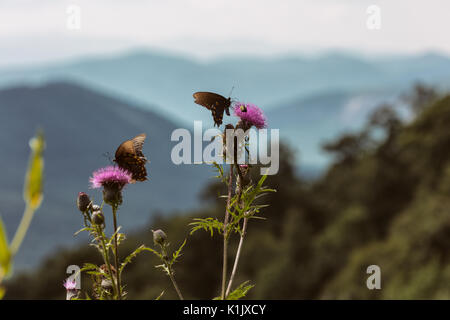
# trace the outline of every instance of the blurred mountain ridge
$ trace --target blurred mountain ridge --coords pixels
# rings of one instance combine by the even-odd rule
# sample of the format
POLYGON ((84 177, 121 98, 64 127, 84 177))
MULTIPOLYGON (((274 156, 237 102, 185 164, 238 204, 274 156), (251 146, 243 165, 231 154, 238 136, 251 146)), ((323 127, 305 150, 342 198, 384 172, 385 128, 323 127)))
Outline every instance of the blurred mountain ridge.
POLYGON ((178 125, 148 110, 137 108, 123 101, 108 97, 76 84, 65 82, 55 82, 36 87, 22 86, 0 90, 0 145, 3 150, 0 165, 4 170, 0 182, 0 212, 10 235, 18 225, 24 205, 22 198, 23 181, 29 154, 28 140, 35 134, 37 128, 42 128, 46 137, 44 201, 33 220, 31 229, 16 259, 17 267, 34 266, 40 258, 54 248, 70 244, 74 241, 73 234, 79 225, 80 214, 76 207, 76 199, 78 192, 83 191, 92 194, 96 202, 101 204, 101 191, 89 190, 89 178, 93 171, 103 166, 112 165, 115 150, 120 143, 143 132, 147 134, 144 153, 150 161, 147 165, 149 181, 128 186, 124 192, 125 200, 121 214, 123 218, 121 222, 125 229, 134 228, 148 221, 155 211, 163 211, 168 214, 172 211, 197 206, 196 197, 201 185, 208 180, 210 171, 199 166, 189 165, 175 166, 170 159, 171 149, 170 135, 178 125))

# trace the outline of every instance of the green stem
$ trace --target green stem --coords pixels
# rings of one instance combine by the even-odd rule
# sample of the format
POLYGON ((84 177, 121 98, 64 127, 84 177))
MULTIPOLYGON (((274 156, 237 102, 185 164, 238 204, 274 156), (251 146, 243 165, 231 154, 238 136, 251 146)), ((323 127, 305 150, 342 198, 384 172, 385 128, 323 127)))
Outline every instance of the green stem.
POLYGON ((14 256, 17 252, 26 234, 32 219, 34 213, 34 209, 30 206, 26 204, 26 207, 20 223, 18 229, 17 229, 10 246, 11 255, 14 256))
POLYGON ((118 292, 116 284, 114 281, 114 277, 112 271, 111 265, 110 263, 108 251, 106 246, 105 237, 103 232, 99 226, 97 226, 97 232, 101 240, 101 242, 103 250, 103 257, 105 264, 106 264, 110 275, 111 281, 113 285, 113 289, 114 295, 117 295, 118 292))
MULTIPOLYGON (((169 272, 169 276, 176 291, 178 295, 180 300, 184 300, 184 299, 178 286, 175 280, 173 269, 169 263, 163 260, 163 261, 167 268, 169 272)), ((167 254, 164 246, 161 246, 162 251, 162 255, 163 257, 167 256, 167 254)))
POLYGON ((118 246, 117 239, 118 234, 117 233, 118 228, 117 225, 117 216, 116 218, 117 206, 113 204, 112 209, 113 213, 114 233, 114 245, 115 265, 117 276, 117 291, 118 295, 117 296, 118 300, 121 300, 121 284, 119 268, 118 246))
POLYGON ((227 266, 228 244, 228 229, 227 231, 229 216, 229 208, 231 200, 232 192, 233 169, 233 164, 231 164, 230 169, 228 185, 228 194, 225 214, 223 235, 224 239, 223 244, 223 262, 222 277, 221 300, 225 300, 225 292, 227 273, 227 266))
POLYGON ((180 300, 184 300, 183 296, 182 296, 181 292, 178 287, 174 277, 172 273, 171 267, 169 270, 170 273, 169 274, 171 280, 178 295, 180 300))

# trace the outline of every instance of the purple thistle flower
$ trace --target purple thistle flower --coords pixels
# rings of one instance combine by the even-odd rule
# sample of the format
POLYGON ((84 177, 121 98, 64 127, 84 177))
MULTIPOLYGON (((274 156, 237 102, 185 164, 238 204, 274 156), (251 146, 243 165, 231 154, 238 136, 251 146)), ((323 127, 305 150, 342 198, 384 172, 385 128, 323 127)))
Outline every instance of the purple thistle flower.
POLYGON ((63 282, 63 286, 67 289, 66 290, 70 291, 71 290, 76 290, 76 281, 74 279, 70 280, 71 279, 67 279, 63 282))
POLYGON ((115 185, 122 189, 126 184, 130 183, 132 178, 131 173, 126 170, 119 167, 111 166, 107 166, 109 167, 102 168, 94 172, 92 177, 90 178, 91 188, 99 188, 103 186, 110 185, 115 185))
POLYGON ((265 128, 267 125, 266 119, 261 109, 257 106, 249 103, 245 104, 240 102, 234 103, 234 114, 239 117, 243 121, 249 124, 254 126, 259 129, 265 128))

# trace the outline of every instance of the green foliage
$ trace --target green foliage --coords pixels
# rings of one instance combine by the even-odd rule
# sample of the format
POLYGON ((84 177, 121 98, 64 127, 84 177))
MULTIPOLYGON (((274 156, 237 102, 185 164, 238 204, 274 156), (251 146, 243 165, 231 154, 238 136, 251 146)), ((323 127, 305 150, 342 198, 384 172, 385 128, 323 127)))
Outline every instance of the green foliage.
MULTIPOLYGON (((269 205, 255 204, 255 201, 270 192, 276 192, 276 190, 265 187, 263 184, 267 178, 267 175, 263 175, 256 185, 248 185, 240 194, 236 194, 231 198, 229 212, 232 218, 228 225, 228 230, 233 230, 234 232, 241 233, 240 225, 243 218, 262 218, 257 216, 261 209, 266 207, 269 205)), ((207 218, 194 218, 192 223, 188 224, 193 226, 190 233, 191 235, 199 230, 209 231, 212 237, 215 231, 223 235, 224 226, 223 223, 216 218, 209 217, 207 218)), ((222 167, 216 164, 217 169, 221 174, 217 177, 221 179, 224 177, 222 167)))
POLYGON ((216 218, 213 218, 209 217, 207 218, 193 218, 194 222, 188 224, 193 226, 190 233, 191 235, 195 232, 202 229, 210 232, 212 238, 215 229, 219 234, 223 233, 223 223, 221 222, 216 218))
POLYGON ((246 296, 249 290, 253 288, 255 286, 250 284, 249 285, 249 281, 245 281, 240 285, 233 291, 227 296, 227 300, 238 300, 246 296))

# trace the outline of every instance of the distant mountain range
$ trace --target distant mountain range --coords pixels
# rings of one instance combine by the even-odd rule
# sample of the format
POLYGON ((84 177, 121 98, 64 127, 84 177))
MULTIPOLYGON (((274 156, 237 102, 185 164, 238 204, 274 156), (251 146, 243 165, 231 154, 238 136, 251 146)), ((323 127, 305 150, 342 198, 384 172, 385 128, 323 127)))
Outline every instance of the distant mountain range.
POLYGON ((55 247, 70 245, 77 240, 87 240, 83 235, 74 239, 73 234, 81 226, 82 218, 76 207, 76 198, 79 191, 84 191, 94 196, 97 203, 101 203, 101 191, 89 190, 88 181, 93 171, 103 166, 109 165, 116 149, 121 142, 143 132, 147 133, 148 137, 144 147, 144 152, 151 162, 147 166, 149 181, 128 186, 124 192, 124 203, 119 214, 120 224, 127 230, 148 222, 151 216, 157 211, 168 213, 174 210, 184 210, 198 205, 197 193, 214 173, 211 168, 192 165, 177 166, 171 163, 170 154, 171 149, 170 134, 178 125, 150 111, 135 107, 125 102, 111 98, 74 84, 59 82, 36 87, 23 86, 0 90, 0 145, 2 152, 0 159, 1 176, 0 181, 0 212, 11 237, 19 222, 24 208, 22 197, 23 181, 29 154, 28 140, 35 134, 38 127, 42 127, 46 136, 45 165, 45 194, 43 204, 34 217, 30 230, 16 259, 16 266, 21 267, 35 265, 43 255, 47 254, 55 247))
POLYGON ((91 88, 99 90, 115 97, 121 97, 136 104, 142 104, 163 116, 190 123, 197 119, 209 119, 200 108, 192 109, 193 104, 192 93, 199 90, 211 90, 227 96, 234 87, 231 97, 248 102, 253 102, 268 110, 281 107, 280 102, 298 100, 331 92, 343 91, 358 95, 361 92, 375 92, 386 91, 394 93, 409 87, 412 83, 419 80, 449 87, 450 83, 450 61, 448 57, 432 53, 418 56, 404 56, 367 59, 359 56, 341 53, 331 53, 313 57, 290 57, 270 58, 247 57, 225 58, 208 62, 200 62, 178 56, 146 51, 135 51, 124 55, 108 57, 85 58, 78 61, 33 67, 6 69, 0 71, 0 86, 28 83, 41 83, 57 79, 72 79, 91 88))
POLYGON ((355 55, 334 52, 313 57, 303 56, 271 58, 245 57, 225 58, 208 62, 201 62, 174 55, 144 51, 136 51, 118 56, 87 58, 70 62, 33 67, 5 69, 0 71, 0 87, 27 84, 41 85, 49 81, 62 80, 75 81, 89 88, 129 102, 136 106, 149 110, 170 121, 191 128, 193 120, 203 120, 211 124, 210 115, 193 103, 192 93, 199 90, 215 91, 227 96, 233 87, 232 99, 256 103, 266 111, 272 128, 279 128, 282 136, 301 151, 301 164, 311 167, 323 168, 328 160, 320 151, 320 144, 337 133, 354 128, 364 122, 368 112, 385 100, 389 100, 410 87, 414 82, 421 81, 442 88, 450 88, 450 61, 448 57, 433 53, 415 56, 380 57, 370 59, 355 55))

